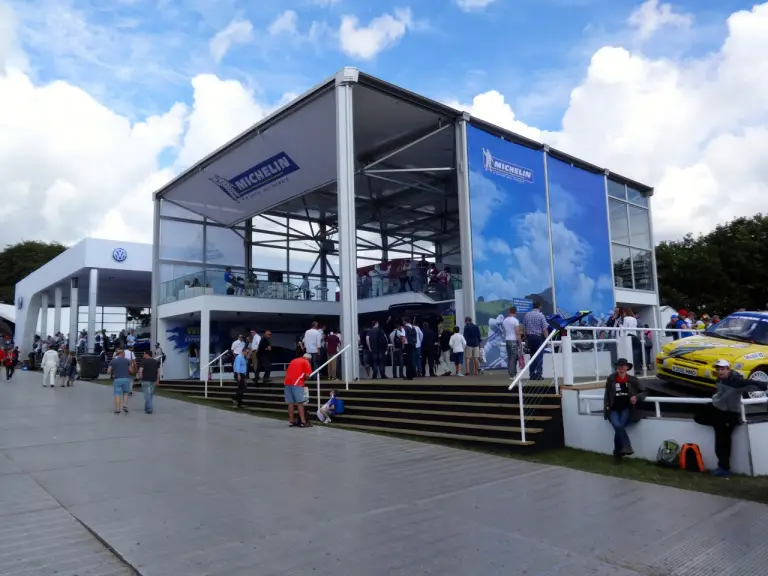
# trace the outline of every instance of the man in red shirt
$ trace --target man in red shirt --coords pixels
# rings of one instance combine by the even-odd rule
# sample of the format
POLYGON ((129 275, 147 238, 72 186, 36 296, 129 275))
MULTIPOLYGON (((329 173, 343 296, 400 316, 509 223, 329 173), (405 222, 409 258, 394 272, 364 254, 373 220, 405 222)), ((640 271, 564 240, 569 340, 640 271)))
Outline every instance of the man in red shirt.
POLYGON ((288 405, 289 425, 294 427, 294 407, 298 408, 300 420, 300 427, 307 427, 311 426, 306 420, 303 402, 304 402, 304 379, 312 373, 312 368, 310 364, 311 354, 304 354, 303 357, 297 358, 291 361, 287 368, 284 382, 285 386, 284 393, 285 400, 288 405))

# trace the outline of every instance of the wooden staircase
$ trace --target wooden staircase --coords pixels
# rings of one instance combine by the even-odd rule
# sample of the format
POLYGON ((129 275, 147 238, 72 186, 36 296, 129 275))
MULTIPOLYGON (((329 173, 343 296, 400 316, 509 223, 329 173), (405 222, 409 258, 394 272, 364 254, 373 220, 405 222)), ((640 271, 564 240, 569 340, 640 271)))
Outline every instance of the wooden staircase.
MULTIPOLYGON (((482 444, 502 445, 522 451, 536 451, 564 446, 561 410, 561 398, 549 381, 531 382, 524 387, 524 400, 526 441, 522 441, 517 391, 508 391, 509 380, 504 376, 490 373, 479 377, 453 377, 419 378, 409 381, 399 379, 365 380, 351 383, 347 392, 343 382, 321 381, 321 403, 327 401, 331 389, 336 389, 346 405, 344 414, 333 419, 332 426, 337 427, 482 444)), ((244 401, 247 410, 288 416, 283 395, 282 377, 277 377, 273 383, 255 386, 249 382, 244 401)), ((192 380, 163 381, 160 386, 166 390, 185 394, 195 398, 204 398, 204 383, 192 380)), ((223 387, 215 380, 208 383, 208 400, 230 403, 236 389, 233 380, 225 381, 223 387)), ((307 410, 314 422, 317 408, 317 384, 314 380, 310 385, 310 399, 307 410)))

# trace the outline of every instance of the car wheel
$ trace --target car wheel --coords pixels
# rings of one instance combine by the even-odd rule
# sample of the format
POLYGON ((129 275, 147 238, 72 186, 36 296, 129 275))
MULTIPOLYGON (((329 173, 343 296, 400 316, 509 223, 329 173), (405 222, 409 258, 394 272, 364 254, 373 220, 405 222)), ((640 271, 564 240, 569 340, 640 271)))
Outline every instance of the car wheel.
MULTIPOLYGON (((749 380, 755 381, 763 383, 768 383, 768 367, 762 366, 750 373, 749 380)), ((762 398, 766 396, 766 392, 760 391, 755 391, 749 393, 750 398, 762 398)))

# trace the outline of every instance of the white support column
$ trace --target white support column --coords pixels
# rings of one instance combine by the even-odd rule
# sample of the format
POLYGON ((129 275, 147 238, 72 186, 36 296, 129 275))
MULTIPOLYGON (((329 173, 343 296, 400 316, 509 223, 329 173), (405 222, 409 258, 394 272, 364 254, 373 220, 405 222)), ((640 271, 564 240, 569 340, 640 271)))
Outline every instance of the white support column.
POLYGON ((54 288, 54 324, 53 328, 54 334, 61 332, 61 319, 62 297, 62 289, 59 285, 54 288))
POLYGON ((154 207, 153 234, 153 263, 151 281, 151 299, 150 338, 152 344, 159 342, 159 336, 157 327, 158 309, 160 298, 160 266, 159 262, 160 250, 160 224, 161 200, 158 198, 153 201, 154 207))
POLYGON ((47 292, 43 292, 41 295, 40 328, 40 334, 42 339, 46 339, 48 335, 48 321, 49 301, 49 297, 47 292))
MULTIPOLYGON (((210 361, 210 310, 205 303, 201 309, 200 328, 199 364, 200 368, 199 373, 201 382, 207 381, 210 367, 205 367, 210 361)), ((202 298, 199 300, 206 300, 202 298)))
POLYGON ((337 151, 337 195, 339 254, 339 277, 341 308, 341 332, 343 341, 352 346, 342 357, 342 366, 344 377, 354 381, 359 379, 359 360, 357 350, 358 325, 356 211, 355 196, 355 158, 353 128, 353 88, 358 79, 358 69, 347 67, 337 74, 336 81, 337 151))
POLYGON ((561 351, 563 374, 563 386, 572 386, 574 383, 573 356, 571 337, 569 331, 565 330, 561 336, 561 351))
MULTIPOLYGON (((469 173, 466 129, 469 115, 465 113, 455 126, 456 166, 459 216, 460 252, 462 271, 462 283, 463 309, 465 316, 469 316, 475 319, 475 293, 474 289, 472 239, 470 204, 469 173)), ((462 325, 463 318, 456 317, 456 325, 462 325)))
POLYGON ((69 309, 70 313, 69 328, 69 350, 76 350, 78 341, 79 309, 79 305, 78 278, 74 277, 70 279, 70 301, 69 309))
POLYGON ((89 271, 88 309, 87 326, 87 332, 88 352, 93 353, 95 348, 96 315, 98 286, 98 279, 99 273, 97 268, 91 268, 89 271))

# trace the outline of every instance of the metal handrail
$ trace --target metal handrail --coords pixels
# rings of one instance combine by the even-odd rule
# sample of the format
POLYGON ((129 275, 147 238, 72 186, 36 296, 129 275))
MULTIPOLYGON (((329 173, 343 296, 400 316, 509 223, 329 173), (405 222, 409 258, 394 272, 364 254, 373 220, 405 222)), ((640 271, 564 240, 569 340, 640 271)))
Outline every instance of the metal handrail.
MULTIPOLYGON (((317 405, 319 410, 321 406, 320 391, 320 371, 332 361, 343 354, 346 350, 350 348, 351 344, 347 344, 345 347, 331 357, 324 363, 311 373, 308 378, 309 379, 316 375, 317 377, 317 405)), ((344 373, 346 390, 349 391, 349 377, 346 370, 344 373)), ((296 385, 302 378, 300 377, 295 384, 296 385)))
MULTIPOLYGON (((655 415, 657 419, 662 417, 660 409, 660 404, 687 404, 704 405, 713 403, 711 398, 673 397, 663 397, 647 396, 641 401, 647 403, 653 403, 655 406, 655 415)), ((756 398, 741 399, 741 416, 742 422, 746 422, 746 417, 745 406, 749 405, 764 404, 768 403, 768 396, 756 398)), ((579 393, 579 408, 583 401, 600 401, 604 402, 605 398, 604 395, 590 394, 583 394, 579 393)))
POLYGON ((206 373, 204 389, 204 397, 208 399, 208 383, 210 374, 207 369, 214 363, 218 361, 219 365, 219 379, 220 387, 223 387, 223 357, 231 350, 225 350, 216 358, 212 360, 200 369, 201 373, 205 369, 206 373))
MULTIPOLYGON (((529 371, 531 365, 545 349, 547 344, 552 341, 552 340, 557 333, 557 331, 552 331, 547 337, 536 352, 532 354, 530 360, 525 364, 523 368, 518 374, 508 388, 511 392, 517 384, 518 388, 518 398, 521 435, 521 441, 526 442, 524 405, 523 386, 518 384, 525 373, 529 371)), ((516 357, 513 361, 517 361, 516 357)))

